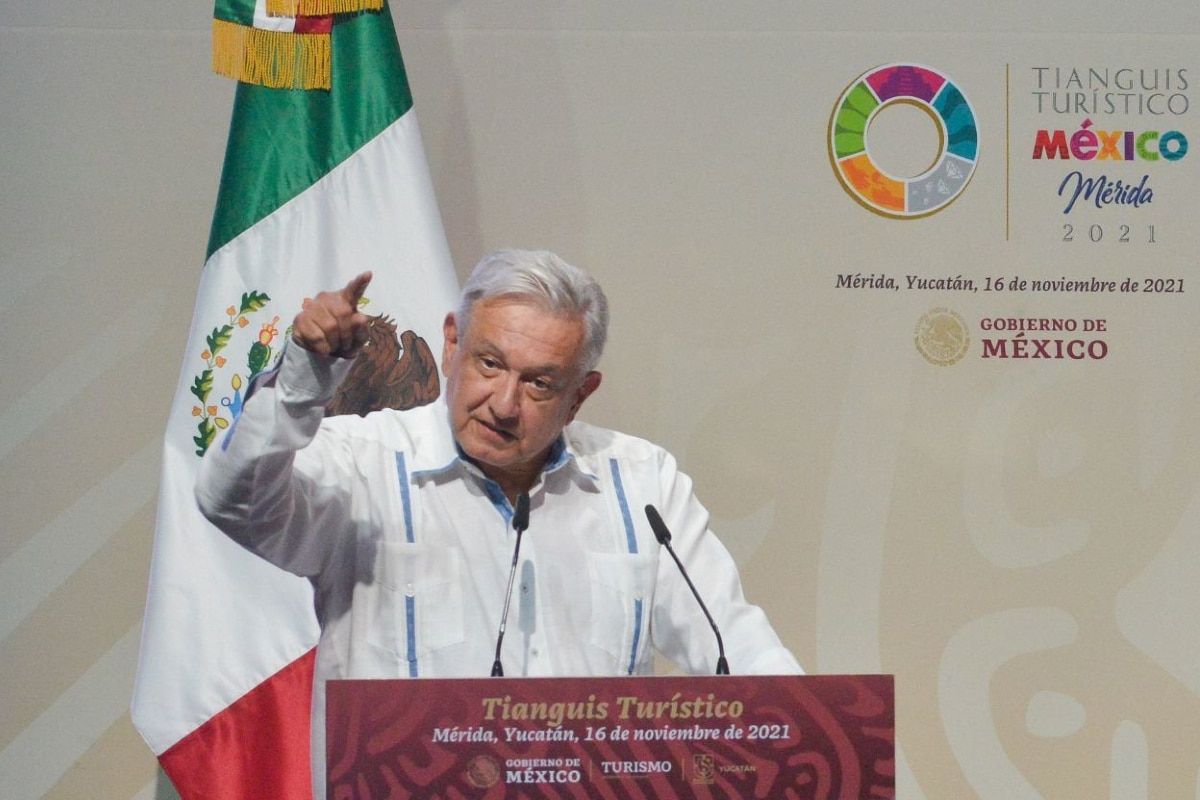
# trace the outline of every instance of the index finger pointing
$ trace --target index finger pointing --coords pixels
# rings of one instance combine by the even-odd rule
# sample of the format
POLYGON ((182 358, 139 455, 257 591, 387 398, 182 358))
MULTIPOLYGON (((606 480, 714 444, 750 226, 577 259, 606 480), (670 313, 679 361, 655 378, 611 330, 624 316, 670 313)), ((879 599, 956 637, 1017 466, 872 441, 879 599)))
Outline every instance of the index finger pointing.
POLYGON ((370 271, 364 271, 349 281, 346 286, 342 289, 341 294, 353 308, 357 308, 359 302, 363 296, 367 287, 373 278, 373 273, 370 271))

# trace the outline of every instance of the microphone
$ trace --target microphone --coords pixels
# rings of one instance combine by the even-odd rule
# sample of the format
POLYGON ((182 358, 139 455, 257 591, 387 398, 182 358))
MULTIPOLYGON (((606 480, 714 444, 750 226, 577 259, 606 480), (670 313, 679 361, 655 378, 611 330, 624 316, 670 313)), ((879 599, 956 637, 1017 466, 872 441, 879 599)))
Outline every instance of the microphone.
POLYGON ((523 492, 518 496, 511 522, 513 528, 516 534, 516 540, 498 635, 495 652, 495 659, 493 663, 491 673, 491 677, 502 677, 504 673, 501 661, 501 651, 516 574, 522 534, 527 529, 529 522, 529 495, 523 492))
POLYGON ((716 671, 716 675, 726 675, 730 674, 726 659, 722 637, 717 626, 699 593, 690 578, 684 566, 670 544, 671 534, 658 512, 653 505, 646 504, 645 512, 656 539, 665 548, 677 565, 680 572, 697 601, 709 623, 716 637, 719 654, 716 671))

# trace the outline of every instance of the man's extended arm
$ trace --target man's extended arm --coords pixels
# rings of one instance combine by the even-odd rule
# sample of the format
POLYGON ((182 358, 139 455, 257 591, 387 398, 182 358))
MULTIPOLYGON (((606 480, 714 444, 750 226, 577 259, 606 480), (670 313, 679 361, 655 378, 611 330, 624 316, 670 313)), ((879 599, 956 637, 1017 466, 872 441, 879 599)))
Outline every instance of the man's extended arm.
POLYGON ((240 415, 225 436, 209 448, 197 475, 196 496, 200 509, 211 522, 241 544, 287 570, 308 576, 317 573, 339 531, 345 530, 350 518, 349 504, 354 473, 352 455, 329 436, 314 445, 327 405, 362 345, 366 317, 358 311, 358 302, 371 278, 370 272, 358 275, 339 291, 323 292, 308 300, 294 321, 292 338, 277 369, 256 379, 240 415), (300 468, 296 466, 297 453, 308 448, 300 468))

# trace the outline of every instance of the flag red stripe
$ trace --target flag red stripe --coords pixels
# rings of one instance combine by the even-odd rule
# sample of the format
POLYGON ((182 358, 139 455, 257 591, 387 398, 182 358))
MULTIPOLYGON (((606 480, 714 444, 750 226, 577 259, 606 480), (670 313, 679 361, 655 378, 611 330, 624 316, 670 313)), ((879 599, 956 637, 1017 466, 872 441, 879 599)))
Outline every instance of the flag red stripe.
POLYGON ((314 648, 257 686, 161 754, 159 761, 181 795, 192 800, 243 800, 250 798, 277 798, 289 800, 311 800, 313 796, 310 755, 311 698, 315 652, 314 648))
POLYGON ((294 30, 295 33, 314 34, 329 34, 332 29, 333 18, 330 14, 329 16, 299 17, 295 17, 294 30))

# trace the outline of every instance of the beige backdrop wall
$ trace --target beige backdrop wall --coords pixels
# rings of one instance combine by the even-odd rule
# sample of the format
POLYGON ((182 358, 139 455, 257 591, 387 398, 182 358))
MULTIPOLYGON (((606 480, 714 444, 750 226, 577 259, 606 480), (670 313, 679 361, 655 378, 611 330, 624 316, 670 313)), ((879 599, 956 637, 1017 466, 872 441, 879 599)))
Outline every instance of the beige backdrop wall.
MULTIPOLYGON (((474 1, 397 3, 394 9, 450 243, 460 275, 486 250, 505 245, 547 247, 592 270, 608 287, 615 313, 604 386, 584 416, 667 444, 691 473, 749 588, 810 672, 885 671, 897 675, 900 798, 1200 798, 1200 446, 1196 187, 1200 160, 1200 8, 1191 2, 1007 3, 870 2, 823 9, 808 3, 474 1), (980 142, 972 180, 948 207, 919 219, 892 219, 853 199, 835 177, 827 142, 840 96, 865 71, 896 62, 924 65, 951 79, 971 103, 980 142), (1157 132, 1171 159, 1034 159, 1038 132, 1157 132), (1119 203, 1082 199, 1065 214, 1072 174, 1123 182, 1119 203), (1012 320, 1038 320, 1075 331, 1012 331, 1012 320), (1106 291, 1068 291, 1062 281, 1094 281, 1106 291)), ((127 715, 155 512, 158 453, 189 322, 223 150, 233 86, 207 73, 210 8, 203 2, 47 2, 0 6, 0 753, 0 795, 17 798, 170 798, 127 715)), ((917 175, 943 150, 931 118, 912 103, 886 108, 867 132, 873 158, 899 175, 917 175)))

